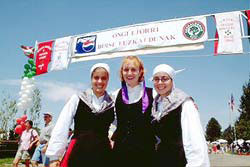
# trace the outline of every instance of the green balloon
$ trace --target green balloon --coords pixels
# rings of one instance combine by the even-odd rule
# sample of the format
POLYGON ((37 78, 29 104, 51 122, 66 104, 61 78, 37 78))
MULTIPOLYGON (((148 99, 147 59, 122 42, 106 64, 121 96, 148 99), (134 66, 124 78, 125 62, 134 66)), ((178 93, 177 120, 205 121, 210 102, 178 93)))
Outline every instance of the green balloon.
POLYGON ((32 78, 33 77, 31 72, 30 71, 27 75, 28 78, 32 78))
POLYGON ((28 58, 28 63, 32 65, 34 65, 34 61, 31 57, 29 60, 28 58))
POLYGON ((34 71, 31 72, 33 77, 34 76, 36 75, 36 72, 34 71))
POLYGON ((29 70, 31 68, 29 64, 25 64, 24 67, 25 69, 29 70))
POLYGON ((29 73, 29 70, 25 69, 24 74, 25 74, 29 73))
POLYGON ((36 72, 36 66, 34 66, 30 69, 35 72, 36 72))

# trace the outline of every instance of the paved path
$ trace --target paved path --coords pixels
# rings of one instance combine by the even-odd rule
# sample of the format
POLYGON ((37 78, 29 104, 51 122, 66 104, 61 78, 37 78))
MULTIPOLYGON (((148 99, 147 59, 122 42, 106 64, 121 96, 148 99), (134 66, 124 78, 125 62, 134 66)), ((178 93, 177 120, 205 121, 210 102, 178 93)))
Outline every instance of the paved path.
MULTIPOLYGON (((250 156, 243 156, 228 154, 209 154, 210 161, 211 167, 250 167, 250 156)), ((5 164, 4 167, 10 167, 13 165, 9 164, 5 164)), ((25 167, 25 165, 20 165, 20 167, 25 167)))
POLYGON ((209 155, 211 167, 250 167, 250 156, 240 155, 242 156, 237 155, 227 154, 211 154, 209 155))

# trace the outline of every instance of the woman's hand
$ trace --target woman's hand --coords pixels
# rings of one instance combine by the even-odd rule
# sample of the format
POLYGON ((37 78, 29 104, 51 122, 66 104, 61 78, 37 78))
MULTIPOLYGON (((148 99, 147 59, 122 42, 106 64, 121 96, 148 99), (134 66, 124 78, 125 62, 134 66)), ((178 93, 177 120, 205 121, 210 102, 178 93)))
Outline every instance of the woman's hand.
POLYGON ((42 148, 41 152, 42 152, 44 155, 47 149, 48 145, 47 144, 42 148))
POLYGON ((60 161, 59 160, 55 160, 50 162, 50 167, 59 167, 60 165, 60 161))
POLYGON ((115 142, 113 140, 109 139, 110 143, 111 149, 113 149, 114 145, 115 142))

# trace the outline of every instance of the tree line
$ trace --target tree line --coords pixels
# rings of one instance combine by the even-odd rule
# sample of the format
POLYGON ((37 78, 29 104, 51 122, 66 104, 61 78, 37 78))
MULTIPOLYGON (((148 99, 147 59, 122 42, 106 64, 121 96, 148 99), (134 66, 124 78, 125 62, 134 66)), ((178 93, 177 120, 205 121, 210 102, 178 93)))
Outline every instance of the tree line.
POLYGON ((250 140, 250 77, 249 75, 249 80, 243 85, 242 90, 242 95, 240 99, 240 103, 239 107, 238 112, 240 112, 240 116, 237 119, 233 124, 232 126, 230 125, 223 131, 221 131, 221 126, 217 120, 213 117, 210 119, 206 127, 206 139, 209 141, 215 141, 220 138, 222 138, 226 140, 230 143, 231 143, 235 140, 235 136, 238 139, 250 140))
MULTIPOLYGON (((3 134, 3 139, 7 139, 7 136, 9 136, 11 140, 12 139, 16 137, 14 134, 14 130, 16 125, 16 116, 18 113, 17 104, 17 100, 12 97, 4 92, 3 93, 3 98, 0 105, 0 134, 3 134)), ((40 121, 41 101, 41 94, 39 89, 37 88, 35 88, 32 98, 33 104, 31 108, 27 110, 23 111, 24 112, 20 114, 24 114, 28 116, 28 120, 29 119, 33 121, 33 126, 34 128, 39 130, 38 125, 39 127, 40 121)))

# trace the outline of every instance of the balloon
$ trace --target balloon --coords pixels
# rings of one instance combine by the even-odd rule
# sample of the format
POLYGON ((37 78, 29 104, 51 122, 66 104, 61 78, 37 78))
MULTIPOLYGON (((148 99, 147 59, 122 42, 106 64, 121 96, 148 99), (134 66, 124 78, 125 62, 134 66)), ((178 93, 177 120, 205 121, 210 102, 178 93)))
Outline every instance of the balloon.
POLYGON ((21 124, 20 124, 22 128, 22 132, 23 131, 26 129, 25 122, 21 122, 21 124))
POLYGON ((21 84, 23 86, 25 86, 29 84, 29 80, 23 80, 21 84))
POLYGON ((30 65, 29 64, 25 64, 24 67, 24 68, 28 70, 31 69, 30 65))
POLYGON ((22 121, 22 119, 21 118, 17 118, 16 121, 16 122, 19 126, 22 121))
POLYGON ((28 79, 26 76, 24 79, 23 77, 23 81, 29 80, 28 79))
POLYGON ((31 72, 30 71, 27 75, 28 78, 32 78, 32 76, 33 76, 31 72))
POLYGON ((36 71, 31 71, 33 77, 34 76, 36 75, 36 71))
POLYGON ((15 133, 21 135, 22 131, 22 126, 21 125, 17 125, 15 129, 15 133))
POLYGON ((28 63, 32 65, 34 64, 34 61, 31 57, 29 60, 28 58, 28 63))
POLYGON ((26 74, 30 71, 26 69, 25 69, 24 72, 24 74, 26 74))
POLYGON ((23 110, 23 105, 20 101, 20 104, 19 102, 17 106, 18 110, 23 110))
POLYGON ((22 121, 25 121, 27 119, 27 115, 23 115, 21 118, 22 121))
POLYGON ((33 69, 31 70, 36 72, 36 66, 33 66, 32 68, 33 69))
POLYGON ((24 94, 27 94, 28 98, 30 96, 32 96, 33 91, 32 87, 30 88, 29 88, 25 90, 24 89, 24 94))
POLYGON ((26 100, 28 97, 28 95, 24 93, 24 94, 21 95, 22 101, 26 101, 26 100))

